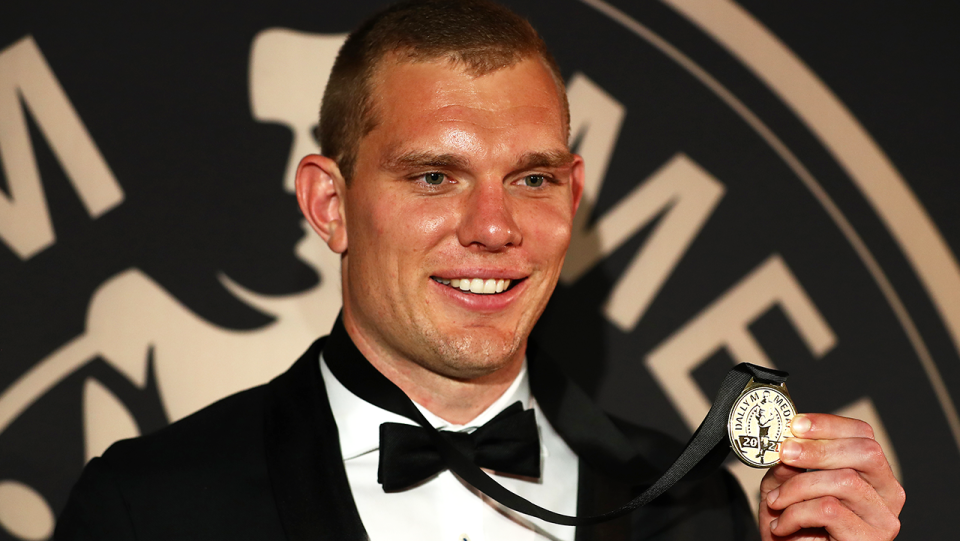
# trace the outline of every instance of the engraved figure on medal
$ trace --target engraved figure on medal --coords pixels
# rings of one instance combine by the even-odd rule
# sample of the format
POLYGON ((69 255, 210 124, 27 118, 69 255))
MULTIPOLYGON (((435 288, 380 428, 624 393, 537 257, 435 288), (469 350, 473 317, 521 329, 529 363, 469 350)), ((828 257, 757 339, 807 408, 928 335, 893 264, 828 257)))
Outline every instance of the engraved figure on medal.
POLYGON ((751 380, 732 407, 728 419, 728 435, 732 449, 740 460, 751 467, 768 468, 779 463, 781 443, 787 438, 794 436, 790 430, 790 423, 797 412, 785 385, 774 385, 757 383, 751 380))

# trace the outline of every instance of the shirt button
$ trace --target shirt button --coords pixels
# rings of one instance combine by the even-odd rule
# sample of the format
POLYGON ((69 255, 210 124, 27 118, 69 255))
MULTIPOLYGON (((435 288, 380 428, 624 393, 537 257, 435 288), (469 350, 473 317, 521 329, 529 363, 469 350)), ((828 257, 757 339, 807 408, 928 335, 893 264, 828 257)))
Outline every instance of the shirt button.
POLYGON ((459 536, 458 541, 470 541, 470 537, 466 534, 464 533, 459 536))

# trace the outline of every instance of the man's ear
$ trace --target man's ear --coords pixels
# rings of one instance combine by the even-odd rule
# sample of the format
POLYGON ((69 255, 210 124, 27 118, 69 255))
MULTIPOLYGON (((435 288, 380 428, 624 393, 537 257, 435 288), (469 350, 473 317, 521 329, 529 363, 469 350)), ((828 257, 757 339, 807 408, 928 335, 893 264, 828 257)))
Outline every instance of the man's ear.
POLYGON ((585 183, 585 170, 584 161, 580 155, 574 155, 574 160, 571 171, 571 187, 573 199, 573 214, 575 214, 579 206, 583 194, 585 183))
POLYGON ((308 155, 300 161, 296 175, 296 194, 301 211, 313 228, 335 253, 343 254, 347 249, 347 235, 344 205, 345 183, 337 165, 332 159, 318 155, 308 155))

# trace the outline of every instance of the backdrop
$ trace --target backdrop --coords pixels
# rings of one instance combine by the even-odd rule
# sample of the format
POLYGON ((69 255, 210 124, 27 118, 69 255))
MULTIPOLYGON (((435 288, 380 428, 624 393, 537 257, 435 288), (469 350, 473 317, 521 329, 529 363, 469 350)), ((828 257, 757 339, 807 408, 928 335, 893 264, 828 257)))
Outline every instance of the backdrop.
MULTIPOLYGON (((901 2, 848 2, 517 0, 508 3, 532 20, 555 52, 569 88, 574 146, 587 160, 587 187, 561 283, 535 334, 538 341, 610 412, 686 439, 702 418, 723 374, 734 362, 749 361, 791 371, 791 393, 801 411, 839 412, 871 421, 909 495, 901 540, 949 539, 960 483, 960 273, 955 255, 960 239, 953 166, 958 142, 958 38, 947 7, 901 2)), ((34 2, 5 2, 0 16, 0 539, 46 539, 84 462, 117 440, 157 429, 229 393, 266 381, 286 368, 315 337, 326 333, 339 308, 338 260, 304 227, 291 194, 291 174, 300 156, 317 150, 312 131, 327 72, 344 34, 380 3, 371 1, 211 2, 34 2)), ((733 471, 754 494, 759 473, 733 465, 733 471)))

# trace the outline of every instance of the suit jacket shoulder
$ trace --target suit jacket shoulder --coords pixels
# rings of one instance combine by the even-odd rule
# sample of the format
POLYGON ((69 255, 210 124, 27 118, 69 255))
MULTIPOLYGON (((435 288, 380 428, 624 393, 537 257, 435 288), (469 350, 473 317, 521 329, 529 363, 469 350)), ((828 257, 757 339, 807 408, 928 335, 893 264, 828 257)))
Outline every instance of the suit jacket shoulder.
POLYGON ((226 398, 155 433, 139 438, 117 442, 101 457, 93 459, 84 470, 58 523, 56 539, 219 539, 252 537, 251 533, 262 539, 283 539, 264 458, 263 420, 265 385, 226 398))
POLYGON ((151 435, 116 443, 86 466, 57 524, 56 540, 96 539, 101 540, 270 540, 310 541, 366 539, 343 468, 336 425, 328 404, 317 361, 325 339, 317 340, 291 368, 268 384, 232 395, 151 435))

